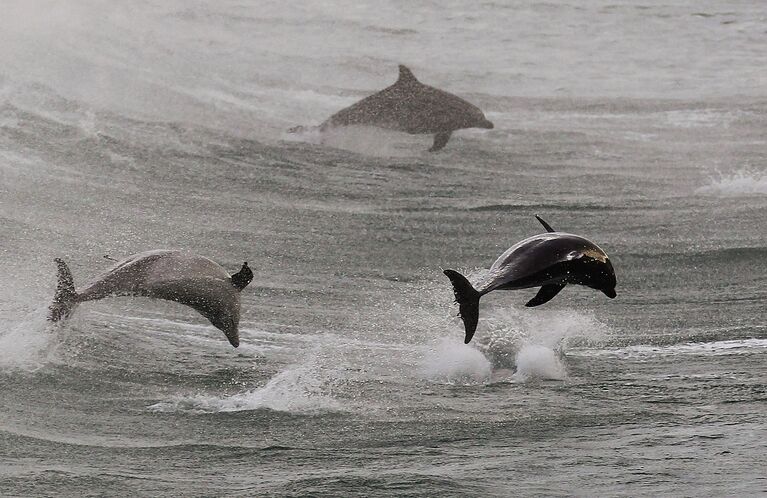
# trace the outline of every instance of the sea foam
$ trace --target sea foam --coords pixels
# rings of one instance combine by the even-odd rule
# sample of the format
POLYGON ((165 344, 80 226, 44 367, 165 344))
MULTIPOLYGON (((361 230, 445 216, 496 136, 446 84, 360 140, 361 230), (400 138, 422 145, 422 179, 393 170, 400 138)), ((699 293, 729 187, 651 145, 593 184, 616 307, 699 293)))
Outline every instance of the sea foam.
POLYGON ((6 328, 0 332, 0 368, 10 370, 22 370, 33 371, 41 368, 55 353, 60 341, 54 340, 55 336, 52 332, 55 326, 46 320, 46 311, 43 307, 24 315, 19 322, 11 323, 6 323, 6 328))
POLYGON ((421 374, 429 380, 451 384, 474 384, 487 382, 490 378, 492 366, 489 360, 478 350, 473 346, 464 344, 454 339, 442 339, 424 356, 421 367, 421 374))
POLYGON ((697 189, 695 193, 709 195, 732 196, 761 195, 767 195, 767 172, 763 171, 755 171, 744 168, 731 173, 725 174, 719 173, 715 176, 709 178, 709 183, 697 189))
POLYGON ((289 367, 271 378, 263 387, 228 396, 204 395, 178 396, 166 401, 162 401, 148 407, 151 411, 162 412, 172 412, 183 411, 197 413, 235 412, 257 410, 272 410, 286 413, 307 415, 320 413, 345 411, 342 403, 331 395, 324 377, 316 366, 315 362, 310 360, 306 363, 289 367))
POLYGON ((514 308, 487 310, 485 321, 487 329, 484 335, 475 338, 479 347, 492 363, 495 368, 517 368, 512 379, 517 382, 524 382, 541 379, 562 380, 568 376, 564 360, 564 352, 575 342, 599 342, 607 333, 607 327, 589 313, 581 311, 565 310, 540 310, 536 314, 524 313, 514 308))

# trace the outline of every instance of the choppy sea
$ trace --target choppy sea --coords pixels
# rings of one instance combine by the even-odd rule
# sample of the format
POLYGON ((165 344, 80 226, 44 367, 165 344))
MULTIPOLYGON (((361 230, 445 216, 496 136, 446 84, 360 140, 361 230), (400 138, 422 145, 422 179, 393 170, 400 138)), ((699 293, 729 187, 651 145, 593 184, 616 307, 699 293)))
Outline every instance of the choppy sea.
POLYGON ((334 1, 324 2, 139 0, 132 2, 7 0, 0 16, 0 496, 753 496, 767 494, 767 312, 767 11, 762 1, 407 2, 334 1), (210 257, 233 273, 247 259, 256 279, 242 294, 241 346, 235 350, 207 320, 179 304, 136 298, 115 298, 81 305, 68 323, 53 327, 44 319, 55 287, 55 256, 69 261, 78 287, 110 267, 112 259, 155 248, 182 248, 210 257), (476 339, 467 346, 444 268, 455 268, 476 279, 509 245, 541 231, 534 213, 561 230, 588 236, 608 252, 618 275, 617 299, 574 285, 541 308, 523 308, 535 290, 496 292, 483 298, 476 339), (483 109, 495 129, 457 131, 443 152, 427 153, 432 137, 359 129, 298 136, 285 133, 293 125, 311 125, 395 81, 399 63, 408 65, 421 81, 461 96, 483 109))

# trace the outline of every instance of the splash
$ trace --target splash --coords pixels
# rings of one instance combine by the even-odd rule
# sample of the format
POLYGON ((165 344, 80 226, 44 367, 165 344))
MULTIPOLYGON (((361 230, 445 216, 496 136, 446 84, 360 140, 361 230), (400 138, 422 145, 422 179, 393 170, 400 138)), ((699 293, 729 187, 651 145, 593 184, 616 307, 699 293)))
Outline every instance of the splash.
POLYGON ((564 361, 564 353, 569 347, 582 343, 597 342, 603 339, 607 332, 607 327, 589 313, 569 310, 539 310, 536 314, 524 313, 514 308, 506 309, 489 310, 484 318, 487 328, 485 333, 477 338, 478 346, 496 369, 517 368, 512 380, 519 382, 541 379, 563 380, 567 377, 564 361))
POLYGON ((513 380, 521 382, 526 382, 534 380, 563 380, 567 377, 565 365, 562 361, 562 357, 553 350, 545 346, 537 344, 526 344, 517 352, 516 359, 517 370, 513 376, 513 380))
POLYGON ((442 339, 437 345, 426 354, 422 361, 421 372, 423 377, 433 381, 454 384, 470 385, 487 382, 491 377, 492 366, 489 360, 479 351, 472 346, 466 345, 453 339, 442 339))
POLYGON ((767 195, 767 172, 763 171, 754 171, 746 168, 727 174, 717 173, 716 176, 709 177, 709 184, 697 189, 696 193, 701 194, 727 196, 756 195, 767 195))
POLYGON ((44 366, 52 357, 60 343, 55 338, 56 327, 46 320, 47 312, 46 308, 40 308, 24 316, 19 322, 11 324, 9 328, 0 333, 0 369, 9 370, 19 370, 34 371, 44 366))
POLYGON ((195 413, 210 413, 261 410, 270 410, 302 415, 345 411, 342 403, 329 394, 330 388, 313 360, 305 364, 293 366, 279 373, 269 380, 263 387, 230 396, 200 395, 177 397, 171 400, 157 403, 148 407, 151 411, 162 412, 174 412, 183 411, 195 413))
POLYGON ((404 133, 367 126, 350 126, 344 127, 332 128, 322 131, 317 127, 296 127, 282 137, 285 141, 299 141, 341 149, 373 157, 409 157, 420 153, 419 147, 426 151, 431 145, 431 136, 427 139, 410 136, 404 133))

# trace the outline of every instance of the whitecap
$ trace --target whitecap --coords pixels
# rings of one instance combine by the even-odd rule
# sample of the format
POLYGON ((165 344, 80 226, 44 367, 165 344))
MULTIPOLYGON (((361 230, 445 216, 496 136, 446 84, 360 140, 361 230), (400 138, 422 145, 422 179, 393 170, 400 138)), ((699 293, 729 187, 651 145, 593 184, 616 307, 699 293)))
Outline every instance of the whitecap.
POLYGON ((703 186, 697 189, 695 193, 709 195, 732 196, 759 195, 767 195, 767 172, 763 171, 755 171, 745 168, 727 174, 717 173, 717 176, 710 177, 708 185, 703 186))
POLYGON ((292 366, 274 376, 262 387, 232 395, 224 395, 200 394, 188 396, 177 396, 165 401, 159 402, 148 407, 151 411, 162 412, 171 412, 184 411, 196 413, 211 413, 262 410, 271 410, 301 415, 346 411, 342 403, 331 395, 331 389, 316 361, 311 360, 306 363, 292 366))

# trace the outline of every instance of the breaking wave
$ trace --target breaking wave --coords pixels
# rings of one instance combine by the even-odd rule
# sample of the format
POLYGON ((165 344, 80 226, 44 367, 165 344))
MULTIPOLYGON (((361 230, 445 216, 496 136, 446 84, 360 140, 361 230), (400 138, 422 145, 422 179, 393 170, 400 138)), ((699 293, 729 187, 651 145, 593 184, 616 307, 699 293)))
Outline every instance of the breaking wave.
POLYGON ((719 173, 715 176, 709 178, 709 183, 697 189, 696 193, 700 194, 728 196, 753 195, 767 195, 767 172, 763 171, 754 171, 747 169, 742 169, 734 172, 725 174, 719 173))

